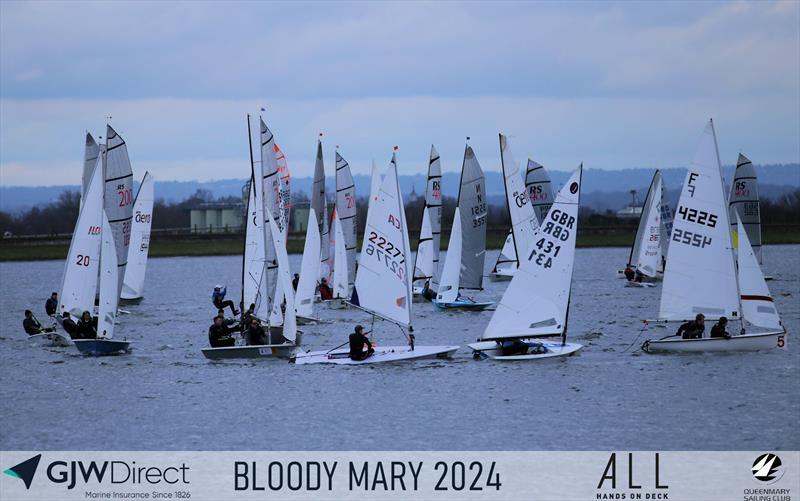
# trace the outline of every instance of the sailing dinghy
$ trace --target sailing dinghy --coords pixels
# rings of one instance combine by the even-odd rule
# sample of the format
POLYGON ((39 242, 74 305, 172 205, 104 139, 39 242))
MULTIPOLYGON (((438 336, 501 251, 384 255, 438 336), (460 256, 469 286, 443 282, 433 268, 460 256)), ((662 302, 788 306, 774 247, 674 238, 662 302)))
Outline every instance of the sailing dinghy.
POLYGON ((652 179, 639 220, 636 236, 628 260, 628 264, 641 280, 629 281, 625 286, 634 287, 646 287, 645 282, 651 282, 662 277, 661 270, 663 260, 661 239, 662 197, 663 185, 661 171, 657 170, 652 179))
POLYGON ((402 198, 398 183, 395 154, 392 160, 383 178, 377 200, 371 200, 353 295, 352 304, 376 317, 396 324, 404 335, 408 332, 409 346, 376 346, 374 354, 363 360, 353 360, 349 358, 349 349, 337 349, 299 353, 293 358, 296 364, 314 364, 327 363, 343 365, 355 365, 449 357, 457 350, 459 346, 415 346, 411 325, 412 307, 410 252, 408 233, 402 198))
POLYGON ((440 156, 432 144, 430 153, 424 204, 420 234, 414 262, 412 288, 415 302, 423 300, 421 293, 426 280, 433 291, 437 290, 440 279, 439 270, 439 260, 441 237, 441 208, 442 204, 441 181, 441 171, 440 156))
POLYGON ((479 311, 495 304, 493 302, 478 302, 460 295, 460 289, 482 290, 483 270, 485 261, 487 204, 485 194, 484 175, 472 148, 467 144, 464 155, 458 199, 440 283, 436 298, 432 302, 438 309, 455 309, 479 311))
POLYGON ((570 178, 558 194, 555 201, 534 237, 535 241, 508 286, 482 337, 475 343, 469 345, 476 359, 488 357, 497 360, 536 360, 571 355, 579 351, 583 345, 566 341, 580 197, 582 164, 570 178))
MULTIPOLYGON (((734 246, 737 242, 736 213, 740 218, 751 243, 759 264, 763 266, 762 240, 760 214, 760 203, 757 176, 753 164, 747 157, 740 153, 738 159, 729 196, 729 216, 734 246)), ((770 275, 763 278, 768 281, 774 279, 770 275)))
POLYGON ((666 267, 660 305, 659 322, 681 322, 693 319, 701 312, 709 323, 724 316, 730 320, 743 320, 741 333, 727 338, 712 338, 684 339, 675 335, 645 342, 641 347, 647 353, 676 353, 750 351, 786 347, 786 332, 783 328, 743 225, 738 220, 738 273, 736 268, 728 219, 729 215, 724 192, 717 144, 713 121, 709 120, 694 159, 686 176, 679 201, 671 237, 670 254, 666 267), (744 328, 744 321, 765 331, 747 334, 744 328))
POLYGON ((315 292, 319 274, 320 252, 321 248, 320 241, 320 232, 315 211, 312 206, 309 210, 309 214, 299 279, 295 299, 295 306, 298 325, 311 325, 319 323, 320 319, 313 316, 314 312, 315 292))
POLYGON ((143 295, 147 262, 148 257, 154 198, 154 183, 153 176, 146 172, 133 203, 133 215, 131 237, 131 242, 128 252, 128 264, 126 268, 120 300, 123 303, 132 303, 141 302, 143 295))

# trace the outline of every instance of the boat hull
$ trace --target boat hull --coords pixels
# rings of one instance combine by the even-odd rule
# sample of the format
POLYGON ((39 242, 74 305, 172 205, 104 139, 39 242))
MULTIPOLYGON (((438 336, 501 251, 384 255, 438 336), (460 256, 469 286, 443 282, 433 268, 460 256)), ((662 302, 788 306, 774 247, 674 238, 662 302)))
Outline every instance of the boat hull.
POLYGON ((753 351, 766 350, 785 347, 786 341, 786 334, 783 330, 770 332, 740 335, 729 338, 715 338, 683 339, 676 336, 663 339, 646 341, 642 346, 642 350, 648 353, 698 353, 721 352, 753 351))
POLYGON ((407 346, 387 346, 377 348, 372 356, 364 360, 357 361, 349 359, 349 349, 341 349, 330 351, 313 351, 297 354, 292 361, 298 365, 317 364, 360 365, 430 359, 439 359, 450 358, 459 347, 455 346, 416 346, 413 351, 407 346))
POLYGON ((72 341, 80 352, 85 355, 94 356, 106 356, 124 354, 130 352, 130 341, 109 339, 77 339, 72 341))
POLYGON ((655 286, 655 284, 648 282, 643 282, 627 281, 625 285, 625 287, 634 288, 651 288, 655 286))
POLYGON ((65 347, 73 345, 71 338, 67 335, 56 331, 56 332, 37 334, 28 336, 28 339, 32 341, 41 342, 43 346, 58 347, 65 347))
POLYGON ((313 317, 308 317, 300 315, 296 315, 297 325, 316 325, 323 322, 321 319, 313 317))
POLYGON ((576 343, 566 343, 562 344, 561 341, 547 340, 520 340, 531 346, 534 344, 540 344, 548 350, 544 353, 534 353, 514 355, 502 355, 502 351, 499 344, 495 341, 481 341, 467 345, 473 350, 473 356, 476 358, 488 358, 500 361, 529 361, 549 359, 558 357, 571 356, 575 354, 582 349, 583 345, 576 343))
POLYGON ((119 304, 124 305, 140 304, 143 300, 144 298, 143 296, 133 297, 126 297, 123 292, 123 294, 119 300, 119 304))
POLYGON ((434 300, 432 302, 437 309, 446 310, 456 310, 479 311, 485 310, 485 309, 495 305, 495 302, 486 302, 464 301, 442 302, 434 300))
POLYGON ((203 354, 207 359, 214 360, 243 359, 271 359, 278 358, 287 359, 291 357, 297 348, 295 344, 286 343, 283 344, 221 347, 213 348, 206 348, 202 349, 203 354))
MULTIPOLYGON (((643 277, 643 282, 654 282, 663 280, 663 272, 657 270, 656 277, 649 277, 645 275, 643 277)), ((617 278, 626 279, 624 272, 624 270, 617 270, 616 274, 617 278)))

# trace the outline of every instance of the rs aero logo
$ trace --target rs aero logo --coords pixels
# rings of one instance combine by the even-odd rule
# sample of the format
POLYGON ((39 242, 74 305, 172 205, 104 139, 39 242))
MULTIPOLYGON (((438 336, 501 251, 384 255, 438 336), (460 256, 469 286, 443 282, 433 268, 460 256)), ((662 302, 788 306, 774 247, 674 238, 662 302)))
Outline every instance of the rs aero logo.
POLYGON ((41 454, 39 454, 10 468, 5 470, 4 473, 16 478, 22 479, 27 489, 29 490, 41 458, 41 454))
POLYGON ((785 468, 781 460, 777 455, 770 453, 765 453, 756 458, 752 466, 752 474, 755 479, 768 484, 776 483, 782 477, 785 472, 785 468))

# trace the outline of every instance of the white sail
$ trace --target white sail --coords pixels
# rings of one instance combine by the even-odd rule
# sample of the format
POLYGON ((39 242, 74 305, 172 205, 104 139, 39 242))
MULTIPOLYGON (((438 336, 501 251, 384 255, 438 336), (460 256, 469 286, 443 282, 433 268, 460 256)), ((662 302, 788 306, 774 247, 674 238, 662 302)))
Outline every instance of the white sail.
POLYGON ((100 157, 105 160, 104 171, 105 186, 104 203, 104 208, 113 232, 117 254, 118 278, 117 283, 118 287, 117 296, 121 293, 126 267, 131 234, 131 224, 133 213, 132 171, 126 143, 111 126, 107 124, 105 154, 100 157))
POLYGON ((737 214, 734 214, 737 220, 738 242, 738 280, 740 292, 742 315, 745 320, 755 326, 771 329, 782 329, 779 315, 761 270, 754 250, 750 244, 746 229, 737 214))
POLYGON ((99 292, 98 323, 97 338, 111 339, 113 336, 118 304, 118 286, 119 274, 117 270, 118 266, 116 252, 115 239, 107 216, 104 210, 102 216, 103 222, 100 267, 99 292))
POLYGON ((267 223, 271 228, 270 233, 272 237, 270 244, 275 252, 278 265, 278 270, 277 275, 286 303, 286 313, 283 319, 283 337, 294 344, 296 340, 297 331, 294 296, 291 283, 291 275, 289 262, 283 233, 277 225, 272 217, 268 214, 268 219, 267 223))
POLYGON ((527 255, 533 244, 533 236, 538 230, 538 221, 532 207, 528 193, 522 179, 519 165, 515 160, 511 152, 507 137, 501 134, 499 136, 501 155, 501 165, 504 176, 504 182, 507 205, 511 221, 511 234, 515 257, 527 255))
MULTIPOLYGON (((275 154, 275 143, 274 136, 261 118, 260 123, 261 165, 262 184, 261 188, 263 209, 265 218, 271 217, 280 231, 283 232, 283 210, 280 198, 281 189, 277 162, 275 154)), ((269 312, 276 290, 278 265, 273 246, 268 243, 272 241, 271 226, 265 223, 263 227, 265 247, 266 267, 264 280, 267 294, 267 302, 264 306, 269 312)))
POLYGON ((338 208, 334 210, 332 223, 335 241, 334 244, 334 254, 333 295, 334 298, 345 298, 349 297, 349 284, 348 280, 349 272, 349 263, 347 258, 346 241, 343 230, 341 221, 339 217, 338 208))
POLYGON ((68 312, 75 318, 79 318, 84 310, 92 312, 97 291, 98 276, 100 263, 100 252, 102 232, 103 196, 103 177, 99 158, 97 158, 92 177, 89 181, 70 245, 64 271, 60 296, 60 308, 59 313, 68 312))
POLYGON ((311 200, 311 208, 316 215, 321 245, 320 251, 319 278, 323 277, 328 278, 331 270, 329 262, 329 233, 327 204, 325 190, 325 174, 321 140, 318 140, 315 167, 311 200))
POLYGON ((717 145, 713 122, 709 121, 705 129, 694 159, 689 168, 682 189, 675 216, 663 284, 659 317, 664 320, 677 321, 692 319, 701 312, 710 320, 725 316, 731 319, 739 319, 739 300, 734 265, 726 199, 723 188, 717 145))
POLYGON ((636 235, 629 259, 630 266, 648 277, 655 277, 660 267, 661 259, 661 215, 662 181, 661 173, 657 170, 654 175, 648 190, 644 205, 640 217, 636 235))
POLYGON ((483 274, 485 258, 486 240, 487 203, 485 193, 484 175, 472 148, 468 144, 465 149, 465 153, 462 168, 458 204, 462 229, 462 244, 461 267, 459 284, 461 288, 478 290, 482 289, 483 274))
POLYGON ((395 155, 384 174, 377 200, 372 201, 365 229, 365 236, 359 261, 359 265, 352 302, 374 313, 404 326, 411 325, 411 307, 410 256, 403 204, 398 182, 395 155))
POLYGON ((95 167, 99 164, 97 162, 100 152, 100 147, 91 134, 87 132, 86 137, 84 161, 81 188, 81 197, 80 204, 82 205, 91 179, 93 175, 95 167))
POLYGON ((762 248, 759 191, 757 177, 752 163, 746 156, 739 154, 729 197, 729 216, 734 246, 737 242, 737 223, 735 215, 738 214, 746 231, 753 250, 758 259, 758 263, 763 263, 762 256, 762 248))
POLYGON ((672 210, 667 197, 665 184, 662 176, 661 203, 661 222, 660 241, 661 245, 662 261, 659 268, 663 273, 666 260, 668 255, 669 243, 671 237, 674 218, 672 210))
POLYGON ((523 338, 527 337, 565 335, 574 261, 582 172, 582 165, 575 172, 560 191, 535 237, 534 245, 527 255, 521 257, 521 263, 496 309, 483 335, 483 339, 523 338))
POLYGON ((285 242, 290 226, 291 204, 291 176, 285 154, 283 152, 276 143, 275 148, 276 163, 278 168, 279 188, 280 186, 279 197, 279 206, 282 212, 281 214, 282 230, 285 242))
POLYGON ((134 201, 133 210, 134 215, 132 220, 131 241, 128 257, 128 262, 125 273, 121 296, 124 299, 135 299, 143 297, 152 221, 154 197, 154 177, 146 171, 134 201))
POLYGON ((414 262, 414 268, 412 282, 421 288, 427 280, 432 280, 434 273, 434 259, 433 238, 430 219, 428 211, 424 208, 419 241, 414 262))
POLYGON ((441 208, 442 204, 441 181, 441 170, 440 157, 433 144, 430 151, 422 224, 419 243, 415 260, 413 280, 420 281, 419 286, 424 285, 424 280, 430 280, 432 287, 437 290, 440 278, 439 260, 441 237, 441 208))
POLYGON ((348 277, 348 291, 352 289, 355 275, 356 253, 357 240, 356 235, 356 216, 357 212, 355 186, 349 165, 345 159, 336 151, 336 211, 344 234, 346 250, 348 277))
POLYGON ((528 159, 525 178, 525 185, 535 214, 539 222, 543 221, 547 213, 553 202, 553 195, 551 179, 543 166, 535 161, 528 159))
POLYGON ((503 270, 514 269, 518 266, 518 260, 516 252, 513 232, 510 228, 493 270, 495 273, 503 270))
MULTIPOLYGON (((263 225, 265 221, 259 183, 253 183, 252 178, 249 188, 247 218, 245 225, 245 241, 243 261, 242 296, 244 308, 248 308, 252 303, 256 306, 254 312, 255 316, 261 319, 266 319, 268 314, 268 293, 266 280, 264 274, 266 258, 263 225)), ((260 173, 260 166, 254 166, 255 172, 260 173)), ((255 174, 254 179, 260 178, 260 174, 255 174)))
POLYGON ((459 283, 461 268, 462 246, 461 216, 459 207, 457 205, 454 215, 447 252, 445 256, 445 260, 441 276, 441 280, 437 295, 437 302, 453 302, 457 299, 459 291, 459 283))
POLYGON ((372 163, 370 185, 370 196, 369 200, 370 202, 376 198, 379 192, 382 180, 382 176, 379 168, 376 162, 373 159, 372 163))
POLYGON ((307 317, 311 317, 313 313, 314 296, 319 272, 318 273, 320 258, 320 234, 316 214, 313 208, 310 208, 307 230, 304 247, 300 272, 300 276, 295 298, 297 314, 307 317))
MULTIPOLYGON (((283 325, 284 318, 282 308, 285 297, 281 278, 279 276, 276 285, 275 293, 269 318, 269 326, 279 326, 283 325)), ((283 273, 279 264, 278 271, 279 275, 283 273)), ((285 243, 284 239, 280 240, 285 243)), ((290 271, 286 271, 291 275, 290 271)))

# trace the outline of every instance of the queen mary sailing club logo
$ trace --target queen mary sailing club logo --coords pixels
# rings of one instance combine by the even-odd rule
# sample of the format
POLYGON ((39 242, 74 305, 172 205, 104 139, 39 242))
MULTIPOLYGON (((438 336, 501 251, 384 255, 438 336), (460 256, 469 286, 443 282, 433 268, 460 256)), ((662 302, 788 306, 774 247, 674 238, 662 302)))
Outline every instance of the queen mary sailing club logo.
POLYGON ((39 454, 14 466, 4 471, 4 473, 13 477, 21 479, 24 483, 27 489, 29 490, 42 455, 39 454))
POLYGON ((777 455, 770 453, 765 453, 756 458, 752 466, 752 474, 755 479, 768 484, 776 483, 783 475, 785 471, 785 468, 781 460, 777 455))

